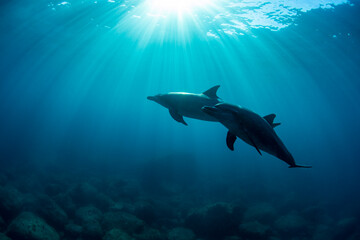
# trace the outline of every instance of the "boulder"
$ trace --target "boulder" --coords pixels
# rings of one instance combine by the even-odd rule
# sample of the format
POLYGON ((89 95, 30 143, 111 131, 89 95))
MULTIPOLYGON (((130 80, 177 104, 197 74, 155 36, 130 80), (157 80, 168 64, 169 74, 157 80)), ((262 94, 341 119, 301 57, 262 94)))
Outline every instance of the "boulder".
POLYGON ((47 195, 51 196, 55 196, 60 193, 65 191, 65 187, 61 184, 55 183, 50 183, 45 186, 44 191, 47 195))
POLYGON ((241 236, 245 236, 249 239, 266 239, 268 236, 270 231, 270 227, 258 222, 259 221, 253 221, 249 222, 243 223, 239 225, 239 231, 241 234, 241 236))
POLYGON ((6 224, 3 218, 0 216, 0 232, 3 232, 6 228, 6 224))
POLYGON ((252 206, 247 209, 244 214, 243 221, 247 222, 252 221, 257 221, 261 223, 269 224, 275 221, 277 216, 277 212, 276 210, 271 204, 267 203, 261 203, 252 206))
POLYGON ((356 233, 355 233, 348 238, 347 240, 359 240, 360 238, 360 231, 356 233))
POLYGON ((93 205, 102 210, 107 210, 108 208, 114 204, 113 200, 109 197, 100 192, 93 186, 87 183, 81 183, 72 188, 69 193, 70 196, 76 205, 93 205))
POLYGON ((103 231, 101 226, 99 222, 87 222, 82 225, 83 228, 82 235, 85 239, 101 239, 101 238, 103 235, 103 231))
POLYGON ((102 218, 102 213, 100 210, 93 206, 89 205, 89 206, 82 207, 77 210, 76 213, 76 217, 81 223, 88 222, 100 222, 102 218))
POLYGON ((327 240, 333 239, 333 233, 334 235, 333 228, 332 230, 329 226, 322 224, 321 224, 317 226, 316 227, 313 234, 313 240, 320 240, 329 239, 327 240))
POLYGON ((138 201, 134 203, 133 214, 137 216, 138 218, 142 219, 149 224, 154 222, 157 216, 157 214, 156 210, 152 204, 146 201, 138 201))
POLYGON ((275 228, 280 232, 281 232, 286 235, 291 235, 295 232, 301 233, 301 235, 306 235, 307 233, 307 227, 308 225, 305 219, 295 213, 291 213, 280 217, 275 223, 275 228))
POLYGON ((197 209, 188 215, 185 220, 185 226, 193 230, 197 235, 211 239, 218 239, 222 238, 226 236, 233 235, 237 232, 237 228, 239 223, 239 218, 237 213, 236 215, 232 205, 225 203, 214 203, 216 204, 209 205, 199 209, 197 209))
POLYGON ((3 186, 7 184, 8 180, 7 176, 3 174, 0 174, 0 186, 3 186))
POLYGON ((38 197, 36 203, 36 212, 49 223, 49 224, 58 229, 63 229, 68 221, 68 217, 64 210, 59 206, 56 202, 46 195, 43 194, 38 197))
POLYGON ((130 236, 125 232, 122 230, 114 228, 106 232, 106 233, 102 239, 103 240, 136 240, 130 236))
MULTIPOLYGON (((271 236, 271 238, 270 236, 268 240, 283 240, 279 238, 274 236, 271 236)), ((328 238, 327 240, 329 240, 328 238)))
POLYGON ((110 230, 114 228, 122 229, 123 230, 128 233, 132 234, 133 233, 138 233, 142 231, 144 227, 144 221, 129 213, 119 211, 117 212, 109 212, 105 213, 103 219, 102 224, 105 230, 110 230))
POLYGON ((70 216, 74 216, 77 209, 76 205, 68 194, 64 193, 60 193, 54 197, 55 202, 70 216))
POLYGON ((79 225, 72 223, 70 223, 65 226, 65 235, 70 237, 73 238, 77 238, 81 236, 83 231, 83 227, 79 225))
POLYGON ((103 231, 100 223, 102 218, 102 214, 100 210, 92 206, 87 206, 81 208, 76 211, 76 216, 80 223, 81 223, 83 236, 87 239, 99 239, 103 236, 103 231))
POLYGON ((0 187, 0 211, 2 215, 2 216, 6 221, 10 220, 18 214, 21 210, 24 204, 24 198, 22 194, 15 188, 11 186, 7 186, 3 187, 0 187))
POLYGON ((12 240, 4 234, 2 233, 0 233, 0 240, 12 240))
POLYGON ((170 230, 168 234, 168 240, 196 240, 195 235, 193 231, 189 229, 180 227, 178 227, 170 230))
POLYGON ((227 236, 229 237, 225 237, 224 240, 243 240, 238 236, 227 236))
POLYGON ((22 212, 19 216, 15 218, 9 226, 7 235, 13 239, 39 240, 59 240, 60 238, 57 232, 50 226, 41 218, 30 212, 22 212))
POLYGON ((110 208, 109 210, 112 211, 121 211, 125 210, 126 206, 126 204, 122 202, 115 202, 110 208))
POLYGON ((132 181, 127 181, 120 179, 115 179, 117 180, 110 181, 105 189, 105 192, 108 196, 117 201, 126 199, 129 200, 133 200, 139 197, 139 191, 140 193, 138 186, 136 181, 136 183, 132 181))
POLYGON ((136 234, 133 236, 135 236, 137 240, 168 240, 165 235, 158 230, 159 229, 149 228, 145 228, 140 234, 136 234))
POLYGON ((356 218, 352 217, 348 217, 350 218, 345 218, 338 221, 336 225, 336 238, 339 239, 345 239, 350 238, 350 236, 354 234, 356 230, 359 230, 358 225, 359 224, 356 218))

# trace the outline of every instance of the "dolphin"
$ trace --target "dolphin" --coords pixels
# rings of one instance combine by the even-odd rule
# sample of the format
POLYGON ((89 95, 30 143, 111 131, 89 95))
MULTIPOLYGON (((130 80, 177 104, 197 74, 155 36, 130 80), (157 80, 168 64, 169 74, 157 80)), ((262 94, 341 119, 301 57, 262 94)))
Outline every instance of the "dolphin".
POLYGON ((260 155, 262 155, 260 149, 280 159, 288 164, 290 168, 300 167, 305 168, 311 168, 311 166, 302 166, 295 163, 294 159, 274 130, 273 128, 281 124, 272 122, 276 116, 274 113, 263 117, 245 108, 227 103, 220 103, 213 106, 203 106, 202 111, 215 118, 229 130, 227 134, 226 142, 229 149, 233 151, 235 142, 238 137, 250 145, 256 148, 260 155))
POLYGON ((202 107, 207 106, 213 106, 223 101, 216 95, 218 88, 221 86, 219 85, 213 87, 202 93, 198 94, 182 92, 172 92, 165 94, 160 94, 153 96, 148 96, 147 99, 154 101, 168 109, 173 119, 185 125, 187 125, 182 116, 208 121, 217 121, 217 119, 209 115, 202 111, 202 107))

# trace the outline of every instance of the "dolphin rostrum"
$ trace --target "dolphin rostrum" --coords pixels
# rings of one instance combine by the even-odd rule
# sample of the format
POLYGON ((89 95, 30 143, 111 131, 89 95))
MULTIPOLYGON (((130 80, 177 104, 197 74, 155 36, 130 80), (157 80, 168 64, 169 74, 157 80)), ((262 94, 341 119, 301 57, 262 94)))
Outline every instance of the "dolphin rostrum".
POLYGON ((229 130, 227 134, 226 142, 229 149, 234 151, 234 144, 237 137, 238 137, 250 145, 256 148, 260 155, 262 155, 260 149, 282 160, 288 164, 290 168, 300 167, 309 168, 312 166, 302 166, 295 163, 294 159, 274 130, 273 128, 279 125, 281 123, 272 123, 276 115, 272 114, 263 117, 245 108, 226 103, 220 103, 213 106, 206 106, 202 108, 204 112, 215 118, 229 130))
POLYGON ((173 119, 185 125, 187 125, 182 116, 208 121, 217 121, 217 119, 207 114, 202 111, 202 107, 207 106, 213 106, 223 101, 217 96, 216 92, 221 85, 218 85, 213 87, 202 93, 198 94, 182 92, 172 92, 165 94, 160 94, 153 96, 146 97, 150 100, 154 101, 168 109, 173 119))

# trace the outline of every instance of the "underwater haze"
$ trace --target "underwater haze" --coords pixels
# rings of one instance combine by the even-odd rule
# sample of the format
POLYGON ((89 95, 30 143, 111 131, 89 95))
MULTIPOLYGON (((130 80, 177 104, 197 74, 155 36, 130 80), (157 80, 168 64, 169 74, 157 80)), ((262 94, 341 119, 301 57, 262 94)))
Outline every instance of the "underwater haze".
POLYGON ((360 240, 360 123, 360 2, 356 0, 80 0, 57 1, 44 0, 7 0, 0 3, 0 239, 63 240, 245 240, 249 239, 286 240, 360 240), (227 129, 220 123, 184 118, 188 126, 175 122, 166 108, 146 98, 160 93, 177 92, 201 93, 216 85, 221 85, 217 93, 223 101, 247 108, 262 116, 275 113, 275 121, 282 124, 274 129, 298 164, 311 165, 311 169, 291 168, 284 162, 266 153, 260 156, 255 148, 238 139, 232 152, 226 146, 227 129))

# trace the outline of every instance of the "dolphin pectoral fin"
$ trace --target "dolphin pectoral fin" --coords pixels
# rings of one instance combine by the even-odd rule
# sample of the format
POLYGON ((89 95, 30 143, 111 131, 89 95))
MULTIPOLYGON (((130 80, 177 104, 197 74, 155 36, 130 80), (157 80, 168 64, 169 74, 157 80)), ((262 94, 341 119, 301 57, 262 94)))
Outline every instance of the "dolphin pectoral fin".
POLYGON ((246 129, 247 128, 244 128, 244 132, 245 132, 248 138, 252 144, 252 147, 253 145, 261 156, 262 156, 262 154, 257 146, 253 140, 248 133, 246 129))
POLYGON ((213 87, 202 93, 203 94, 209 97, 210 98, 216 98, 214 99, 220 98, 217 95, 217 91, 220 86, 221 85, 217 85, 213 87))
POLYGON ((279 123, 273 123, 274 119, 276 116, 275 114, 270 114, 263 117, 273 128, 274 128, 279 125, 281 124, 279 123))
POLYGON ((292 166, 289 166, 289 168, 312 168, 312 166, 309 166, 297 165, 296 164, 292 166))
POLYGON ((169 109, 169 112, 173 119, 178 122, 182 123, 187 126, 188 124, 184 121, 183 116, 178 113, 174 110, 173 109, 169 109))
POLYGON ((226 141, 226 143, 229 149, 232 151, 234 150, 234 144, 236 140, 237 136, 232 133, 229 131, 228 130, 226 141))
POLYGON ((252 140, 253 139, 250 139, 253 145, 261 156, 262 156, 262 154, 259 149, 256 145, 252 140))

